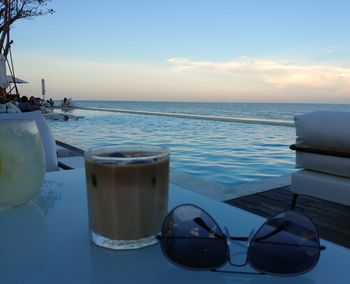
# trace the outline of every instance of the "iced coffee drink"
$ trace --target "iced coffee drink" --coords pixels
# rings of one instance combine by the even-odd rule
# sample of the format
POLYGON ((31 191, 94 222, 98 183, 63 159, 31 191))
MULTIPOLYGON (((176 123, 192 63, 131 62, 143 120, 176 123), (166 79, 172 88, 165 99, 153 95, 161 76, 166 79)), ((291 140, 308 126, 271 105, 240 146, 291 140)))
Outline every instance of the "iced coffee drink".
POLYGON ((129 249, 147 246, 156 242, 156 236, 160 231, 163 220, 167 214, 168 204, 169 160, 169 150, 165 148, 152 146, 112 146, 91 149, 86 152, 86 174, 90 229, 92 240, 98 245, 114 249, 129 249))

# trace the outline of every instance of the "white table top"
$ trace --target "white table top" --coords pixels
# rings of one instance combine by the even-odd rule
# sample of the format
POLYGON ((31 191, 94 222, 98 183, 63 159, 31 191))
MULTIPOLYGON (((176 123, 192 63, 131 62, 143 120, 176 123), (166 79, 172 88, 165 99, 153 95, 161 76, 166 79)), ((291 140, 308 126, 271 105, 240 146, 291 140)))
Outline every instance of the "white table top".
MULTIPOLYGON (((138 250, 120 251, 113 251, 95 246, 89 239, 84 169, 48 173, 40 195, 34 202, 11 211, 0 211, 0 283, 117 283, 182 283, 216 283, 286 283, 350 283, 350 250, 322 240, 321 244, 327 245, 326 251, 322 252, 318 266, 308 273, 297 277, 277 277, 261 275, 256 276, 194 271, 182 269, 171 264, 163 257, 159 244, 138 250)), ((199 205, 214 217, 221 226, 225 226, 229 228, 231 235, 240 236, 248 236, 252 229, 256 229, 263 223, 264 219, 253 214, 193 193, 171 184, 170 199, 170 207, 185 203, 193 203, 199 205)))

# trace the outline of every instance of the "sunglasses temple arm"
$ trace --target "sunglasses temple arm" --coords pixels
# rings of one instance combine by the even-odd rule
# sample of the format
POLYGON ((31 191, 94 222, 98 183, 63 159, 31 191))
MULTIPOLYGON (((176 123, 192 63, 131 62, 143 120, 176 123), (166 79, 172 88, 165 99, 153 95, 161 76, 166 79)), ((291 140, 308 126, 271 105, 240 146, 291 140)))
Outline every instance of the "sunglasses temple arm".
MULTIPOLYGON (((204 229, 208 232, 212 232, 211 228, 206 224, 202 218, 197 217, 197 218, 194 219, 194 222, 198 225, 204 229)), ((250 240, 251 236, 249 237, 235 237, 231 236, 227 238, 231 239, 229 240, 242 241, 246 241, 250 240)), ((221 235, 217 235, 214 231, 213 233, 218 237, 221 237, 221 235)))
MULTIPOLYGON (((275 230, 268 234, 266 234, 266 235, 255 239, 255 241, 262 241, 267 238, 269 238, 269 237, 279 233, 279 232, 283 231, 284 227, 283 225, 278 227, 275 230)), ((321 250, 325 250, 326 248, 326 246, 320 245, 319 248, 321 250)), ((295 246, 297 245, 292 245, 295 246)))
POLYGON ((255 239, 255 241, 261 241, 277 234, 286 229, 290 224, 281 224, 281 225, 277 227, 272 231, 264 236, 262 236, 258 238, 255 239))
POLYGON ((198 225, 209 233, 213 233, 216 237, 221 238, 222 238, 222 235, 218 234, 214 231, 206 224, 202 218, 198 217, 193 220, 197 225, 198 225))
POLYGON ((280 227, 279 225, 276 229, 269 233, 264 236, 262 236, 258 238, 255 239, 255 241, 261 241, 277 234, 284 230, 284 226, 282 224, 280 227))

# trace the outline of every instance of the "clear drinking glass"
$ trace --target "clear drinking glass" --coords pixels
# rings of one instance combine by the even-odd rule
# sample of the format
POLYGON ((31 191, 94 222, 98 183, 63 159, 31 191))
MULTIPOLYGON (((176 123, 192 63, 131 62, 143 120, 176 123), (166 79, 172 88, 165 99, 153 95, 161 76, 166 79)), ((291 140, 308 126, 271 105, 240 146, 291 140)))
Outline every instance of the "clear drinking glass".
POLYGON ((45 164, 43 147, 38 129, 35 122, 31 120, 0 120, 0 210, 29 202, 40 190, 45 174, 45 164))
POLYGON ((97 245, 113 249, 134 249, 157 243, 156 235, 160 232, 162 223, 168 211, 169 158, 169 149, 155 146, 120 145, 116 146, 93 148, 85 153, 87 190, 90 230, 92 240, 97 245))

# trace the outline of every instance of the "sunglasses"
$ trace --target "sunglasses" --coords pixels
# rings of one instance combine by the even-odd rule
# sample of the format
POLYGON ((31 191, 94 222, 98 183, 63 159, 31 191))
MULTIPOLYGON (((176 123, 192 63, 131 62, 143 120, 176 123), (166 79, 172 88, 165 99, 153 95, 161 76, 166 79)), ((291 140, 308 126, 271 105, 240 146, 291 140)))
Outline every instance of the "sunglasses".
POLYGON ((326 248, 320 245, 318 231, 311 219, 301 213, 291 210, 281 212, 270 218, 250 237, 230 237, 227 228, 224 234, 217 223, 206 211, 195 205, 185 204, 174 208, 166 217, 163 223, 161 233, 158 237, 163 254, 171 262, 181 267, 198 270, 209 270, 219 272, 225 272, 249 274, 267 274, 281 276, 292 276, 302 274, 314 268, 319 260, 320 252, 326 248), (232 241, 247 242, 248 247, 245 262, 241 264, 235 264, 231 261, 229 245, 232 241), (256 272, 223 271, 218 269, 228 264, 238 267, 249 264, 256 272))

